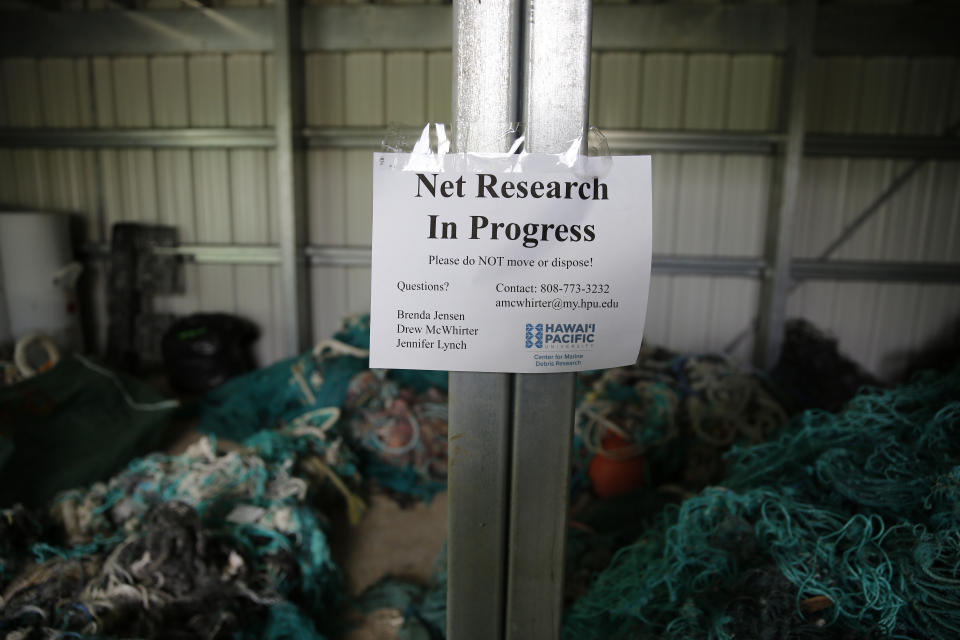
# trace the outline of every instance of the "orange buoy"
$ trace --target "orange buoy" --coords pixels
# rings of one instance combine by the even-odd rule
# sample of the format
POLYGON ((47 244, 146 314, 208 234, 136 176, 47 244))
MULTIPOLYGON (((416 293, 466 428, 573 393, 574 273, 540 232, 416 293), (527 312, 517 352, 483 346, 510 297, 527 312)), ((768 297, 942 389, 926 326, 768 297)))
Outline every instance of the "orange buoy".
POLYGON ((644 462, 640 452, 626 457, 617 455, 617 450, 632 446, 632 444, 619 435, 611 433, 604 436, 601 443, 601 450, 595 454, 588 468, 588 474, 595 494, 599 497, 604 498, 629 492, 638 489, 643 485, 644 475, 644 462))

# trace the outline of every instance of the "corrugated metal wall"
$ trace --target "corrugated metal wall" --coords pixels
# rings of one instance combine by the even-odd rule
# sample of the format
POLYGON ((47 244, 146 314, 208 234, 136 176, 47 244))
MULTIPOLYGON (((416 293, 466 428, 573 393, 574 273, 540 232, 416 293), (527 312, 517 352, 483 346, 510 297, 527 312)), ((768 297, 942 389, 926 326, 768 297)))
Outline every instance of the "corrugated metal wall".
MULTIPOLYGON (((119 221, 142 221, 177 226, 182 243, 271 245, 278 242, 275 197, 275 166, 271 151, 256 149, 118 149, 90 150, 0 149, 0 201, 4 206, 70 211, 84 216, 89 241, 108 242, 110 225, 119 221)), ((273 123, 273 56, 262 54, 207 55, 62 59, 13 58, 1 61, 5 110, 0 115, 0 126, 27 127, 161 128, 166 127, 266 126, 273 123)), ((279 267, 262 265, 186 265, 186 294, 157 298, 157 308, 178 313, 221 311, 238 313, 254 320, 264 331, 256 349, 261 362, 270 362, 282 355, 279 318, 279 267)), ((88 264, 99 284, 94 287, 101 347, 104 328, 103 263, 88 264)))
MULTIPOLYGON (((733 55, 602 52, 593 54, 591 121, 600 128, 767 131, 777 128, 780 106, 781 59, 770 55, 733 55)), ((763 256, 772 162, 768 156, 659 153, 654 156, 654 253, 708 256, 763 256)), ((658 276, 652 278, 645 337, 648 342, 685 350, 719 350, 751 323, 757 312, 759 282, 752 280, 717 277, 658 276)), ((734 354, 748 360, 753 346, 750 339, 742 343, 734 354)))
MULTIPOLYGON (((426 122, 449 122, 451 106, 451 57, 449 52, 358 52, 354 53, 308 53, 305 60, 306 90, 306 118, 308 126, 346 126, 422 125, 426 122)), ((309 243, 319 245, 370 247, 371 241, 372 185, 372 158, 369 150, 310 150, 308 157, 308 217, 309 243)), ((368 311, 370 306, 370 268, 363 266, 318 266, 311 269, 313 331, 316 339, 330 337, 345 314, 368 311)))
MULTIPOLYGON (((272 152, 261 149, 152 149, 94 150, 2 149, 0 153, 0 205, 70 210, 86 216, 90 240, 104 241, 110 224, 121 219, 177 224, 184 243, 265 245, 279 243, 272 152)), ((273 124, 273 59, 267 54, 205 54, 67 59, 4 58, 0 67, 0 127, 261 127, 273 124)), ((598 51, 593 55, 591 121, 600 128, 771 131, 779 128, 783 62, 779 56, 598 51)), ((660 254, 757 257, 763 254, 774 162, 769 156, 661 152, 654 160, 654 252, 660 254)), ((808 130, 827 133, 937 134, 960 117, 960 69, 955 59, 832 58, 815 60, 810 92, 808 130)), ((307 52, 304 61, 307 126, 414 124, 450 120, 450 52, 359 52, 307 52)), ((839 336, 843 348, 876 372, 893 374, 903 355, 914 352, 960 315, 960 290, 950 285, 806 282, 790 296, 790 313, 805 316, 839 336)), ((956 261, 959 257, 960 166, 953 161, 926 164, 897 195, 833 257, 844 259, 956 261)), ((750 325, 757 312, 759 283, 751 278, 654 276, 647 322, 647 340, 679 350, 719 350, 750 325)), ((815 257, 909 162, 889 160, 807 158, 804 162, 795 248, 798 257, 815 257)), ((306 159, 309 244, 366 248, 370 243, 371 162, 369 149, 310 149, 306 159)), ((264 364, 282 356, 279 267, 264 265, 187 265, 187 294, 160 300, 160 307, 178 312, 219 309, 249 316, 265 330, 257 351, 264 364)), ((329 337, 345 314, 369 309, 369 268, 361 266, 315 266, 310 269, 314 339, 329 337)), ((735 354, 748 359, 753 345, 747 340, 735 354)))
MULTIPOLYGON (((814 66, 808 109, 808 130, 818 133, 909 135, 940 135, 960 122, 960 63, 954 58, 868 58, 819 58, 814 66)), ((960 286, 945 284, 830 282, 807 282, 795 290, 788 303, 789 314, 805 317, 833 333, 847 352, 871 370, 886 377, 898 375, 907 361, 935 343, 956 346, 960 311, 960 286)), ((831 257, 853 260, 956 262, 960 259, 960 162, 925 162, 909 181, 831 257)), ((913 167, 913 160, 809 158, 804 162, 794 252, 799 257, 816 257, 901 174, 913 167)))

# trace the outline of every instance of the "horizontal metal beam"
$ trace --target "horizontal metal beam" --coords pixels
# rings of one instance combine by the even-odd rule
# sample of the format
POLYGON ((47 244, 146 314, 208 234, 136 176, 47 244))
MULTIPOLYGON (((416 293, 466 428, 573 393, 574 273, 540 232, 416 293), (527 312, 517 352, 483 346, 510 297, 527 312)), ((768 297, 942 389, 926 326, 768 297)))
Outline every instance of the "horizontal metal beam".
POLYGON ((67 147, 122 148, 272 148, 275 144, 276 138, 274 128, 194 128, 120 129, 44 129, 34 128, 0 129, 0 147, 60 148, 67 147))
MULTIPOLYGON (((617 154, 663 152, 770 154, 785 142, 785 135, 773 132, 711 131, 651 131, 616 129, 604 130, 611 152, 617 154)), ((954 159, 960 158, 960 139, 954 136, 896 136, 821 134, 811 133, 804 137, 804 156, 954 159)))
MULTIPOLYGON (((795 280, 845 280, 960 283, 960 263, 920 262, 841 261, 835 260, 793 259, 791 269, 791 278, 795 280)), ((762 258, 744 257, 672 255, 653 255, 652 271, 656 275, 736 277, 741 278, 760 278, 767 269, 762 258)), ((171 248, 155 248, 156 253, 183 256, 189 261, 206 264, 280 264, 280 249, 278 245, 211 245, 189 244, 171 248)), ((369 267, 371 259, 371 247, 355 246, 310 245, 303 248, 305 259, 312 266, 369 267)), ((86 254, 89 258, 104 259, 110 256, 109 244, 92 244, 87 247, 86 254)))
MULTIPOLYGON (((168 128, 146 129, 98 129, 32 128, 0 129, 0 147, 60 148, 67 147, 138 148, 273 148, 276 142, 275 130, 271 127, 246 127, 242 128, 168 128)), ((319 148, 360 148, 381 149, 384 142, 402 136, 419 136, 420 128, 406 127, 402 129, 379 127, 310 127, 298 133, 307 146, 319 148)))
POLYGON ((702 275, 757 278, 763 275, 766 266, 763 258, 735 257, 688 256, 664 255, 654 255, 652 261, 652 273, 659 275, 684 275, 693 276, 702 275))
POLYGON ((845 157, 955 159, 960 158, 960 139, 955 136, 887 136, 820 134, 809 134, 805 137, 804 152, 806 156, 841 156, 845 157))
MULTIPOLYGON (((25 10, 0 12, 0 56, 65 56, 165 54, 199 52, 273 51, 273 8, 206 8, 172 11, 53 11, 25 10)), ((774 4, 725 4, 667 3, 628 5, 597 5, 593 13, 593 50, 716 52, 784 52, 787 45, 787 6, 774 4)), ((960 38, 956 38, 956 25, 960 23, 960 5, 943 3, 880 6, 870 5, 824 5, 818 12, 813 53, 821 55, 960 55, 960 38)), ((450 5, 331 5, 305 7, 302 11, 302 46, 305 51, 334 50, 449 50, 452 43, 450 5)))
POLYGON ((184 256, 188 261, 211 264, 244 264, 279 265, 281 261, 281 251, 279 246, 273 245, 181 245, 174 248, 155 248, 154 252, 158 254, 165 253, 184 256))
POLYGON ((865 3, 859 7, 824 4, 818 8, 813 48, 817 55, 898 55, 910 56, 933 55, 960 55, 960 38, 957 33, 960 22, 960 3, 952 2, 930 3, 912 2, 899 5, 876 3, 865 3))
POLYGON ((273 12, 272 8, 207 9, 162 11, 12 11, 0 13, 0 56, 57 56, 167 54, 194 52, 238 52, 269 51, 273 49, 273 12))
POLYGON ((371 263, 371 247, 355 247, 312 245, 305 248, 305 254, 309 263, 314 266, 364 266, 369 267, 371 263))
MULTIPOLYGON (((272 7, 258 8, 228 8, 185 10, 66 12, 40 11, 0 11, 0 56, 33 56, 133 55, 205 52, 271 52, 274 48, 274 12, 272 7)), ((305 6, 300 14, 302 50, 362 51, 367 50, 449 50, 451 46, 451 10, 449 6, 430 6, 353 5, 349 6, 305 6)))
MULTIPOLYGON (((787 47, 788 5, 664 3, 634 6, 598 6, 594 13, 594 50, 713 52, 784 52, 787 47)), ((960 6, 943 3, 935 5, 918 4, 881 6, 874 5, 848 6, 825 5, 818 10, 812 51, 818 55, 955 55, 960 53, 960 41, 956 34, 956 26, 960 21, 960 6)))
POLYGON ((642 130, 612 129, 602 131, 607 140, 611 153, 622 154, 665 152, 738 153, 766 155, 774 152, 778 144, 783 143, 784 135, 772 132, 698 131, 642 130))
POLYGON ((960 286, 960 263, 853 261, 841 261, 833 260, 825 261, 813 259, 793 259, 791 267, 791 278, 795 280, 866 281, 948 283, 960 286))
MULTIPOLYGON (((213 245, 186 244, 173 247, 153 247, 153 253, 160 255, 182 256, 186 261, 205 264, 266 265, 279 265, 281 262, 280 245, 213 245)), ((84 255, 87 259, 102 260, 108 260, 111 254, 110 244, 101 244, 91 243, 84 248, 84 255)))
POLYGON ((727 5, 678 4, 665 4, 629 6, 601 5, 594 9, 593 50, 749 52, 776 52, 785 50, 787 42, 787 14, 783 7, 771 4, 727 5))
POLYGON ((384 143, 391 145, 397 141, 403 139, 415 141, 420 137, 423 127, 414 127, 309 127, 303 130, 302 134, 307 146, 313 148, 366 148, 380 150, 384 150, 384 143))
POLYGON ((451 23, 452 24, 451 6, 410 5, 347 5, 343 6, 322 6, 304 7, 302 15, 302 43, 304 50, 419 50, 450 50, 452 45, 451 23))
MULTIPOLYGON (((272 148, 276 142, 273 128, 72 129, 20 128, 16 129, 0 129, 0 147, 40 148, 89 147, 116 148, 272 148)), ((647 153, 719 153, 769 155, 784 141, 784 135, 772 132, 636 130, 614 129, 604 131, 612 154, 647 153)), ((955 137, 909 136, 875 136, 808 134, 805 143, 805 155, 812 156, 875 157, 947 159, 960 159, 960 141, 955 137)), ((414 140, 420 135, 420 127, 307 127, 300 132, 302 143, 311 148, 356 148, 381 149, 403 139, 414 140)))

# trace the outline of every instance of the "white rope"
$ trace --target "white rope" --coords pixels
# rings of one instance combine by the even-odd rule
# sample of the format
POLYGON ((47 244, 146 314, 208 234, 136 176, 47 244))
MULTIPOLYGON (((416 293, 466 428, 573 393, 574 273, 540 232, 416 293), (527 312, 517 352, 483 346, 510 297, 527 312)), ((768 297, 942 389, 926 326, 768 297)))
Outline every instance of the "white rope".
POLYGON ((60 351, 51 338, 43 333, 35 332, 25 336, 16 343, 14 355, 14 362, 21 375, 25 378, 32 377, 55 366, 60 359, 60 351), (47 358, 41 366, 39 371, 30 364, 27 352, 35 343, 41 346, 46 352, 47 358))
POLYGON ((152 403, 143 403, 135 401, 130 395, 117 376, 112 372, 91 362, 81 355, 75 355, 78 361, 92 371, 110 379, 121 393, 126 404, 132 409, 142 411, 161 411, 176 408, 180 406, 179 400, 165 400, 152 403))

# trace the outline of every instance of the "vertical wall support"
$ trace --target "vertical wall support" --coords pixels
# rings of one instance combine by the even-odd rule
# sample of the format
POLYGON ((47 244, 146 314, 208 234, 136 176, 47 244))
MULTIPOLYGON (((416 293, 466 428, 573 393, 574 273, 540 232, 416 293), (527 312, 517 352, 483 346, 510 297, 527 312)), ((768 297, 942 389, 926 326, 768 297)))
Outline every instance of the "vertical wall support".
MULTIPOLYGON (((556 640, 560 634, 574 411, 575 376, 571 373, 551 374, 523 374, 515 376, 506 621, 506 640, 556 640)), ((524 115, 527 151, 561 154, 578 141, 583 151, 588 118, 591 35, 591 0, 527 0, 525 16, 524 115)))
POLYGON ((309 344, 309 303, 302 244, 304 233, 302 163, 296 148, 295 137, 302 119, 302 78, 299 49, 300 15, 296 0, 275 0, 275 113, 277 192, 280 236, 283 326, 283 349, 285 356, 293 356, 305 350, 309 344))
MULTIPOLYGON (((499 640, 503 639, 508 490, 509 472, 511 376, 506 374, 453 372, 450 376, 449 451, 448 592, 447 631, 449 640, 499 640)), ((454 141, 457 151, 484 152, 505 152, 510 141, 504 136, 510 124, 518 119, 520 0, 455 0, 453 15, 453 86, 454 141)))
POLYGON ((766 369, 772 368, 778 360, 784 336, 787 300, 790 287, 790 268, 794 235, 794 226, 803 154, 807 92, 807 80, 811 64, 816 5, 815 0, 798 0, 790 6, 790 45, 788 64, 788 80, 784 83, 785 95, 783 102, 787 137, 782 159, 772 192, 770 213, 767 232, 767 251, 768 267, 761 292, 757 340, 755 346, 755 364, 766 369))

